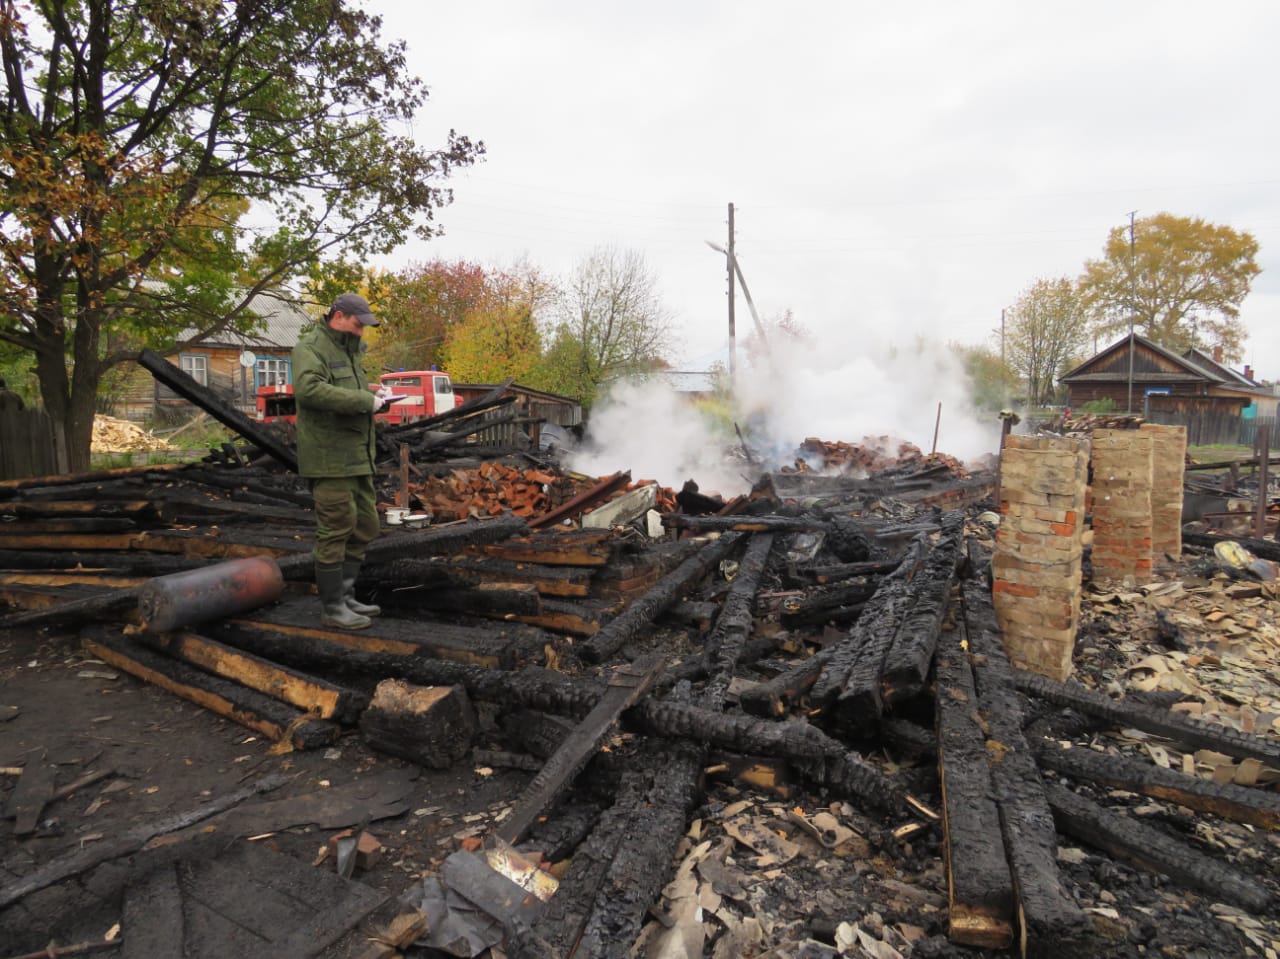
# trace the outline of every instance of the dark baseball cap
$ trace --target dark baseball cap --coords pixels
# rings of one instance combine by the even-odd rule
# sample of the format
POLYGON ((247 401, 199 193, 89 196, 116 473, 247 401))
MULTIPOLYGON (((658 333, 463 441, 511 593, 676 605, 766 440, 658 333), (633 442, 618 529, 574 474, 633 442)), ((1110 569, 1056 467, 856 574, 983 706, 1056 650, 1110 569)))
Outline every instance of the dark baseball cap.
POLYGON ((377 326, 381 323, 371 312, 370 306, 366 299, 356 293, 343 293, 334 300, 331 309, 331 313, 338 311, 355 316, 363 326, 377 326))

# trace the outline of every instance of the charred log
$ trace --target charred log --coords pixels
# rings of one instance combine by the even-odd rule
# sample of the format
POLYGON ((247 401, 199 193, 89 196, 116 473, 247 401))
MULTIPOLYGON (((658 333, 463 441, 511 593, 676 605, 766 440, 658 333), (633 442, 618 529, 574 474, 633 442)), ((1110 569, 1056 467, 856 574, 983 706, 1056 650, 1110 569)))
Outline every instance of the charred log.
POLYGON ((999 809, 994 799, 987 754, 987 742, 972 671, 963 645, 964 629, 963 622, 938 645, 936 668, 936 725, 939 779, 942 787, 944 846, 949 895, 949 937, 953 942, 985 948, 1007 948, 1012 940, 1015 901, 1013 882, 1001 834, 999 809))
POLYGON ((1094 783, 1138 793, 1193 809, 1273 831, 1280 830, 1280 798, 1274 792, 1208 780, 1119 755, 1104 755, 1085 748, 1063 748, 1054 741, 1042 740, 1035 745, 1038 760, 1041 767, 1063 774, 1083 783, 1094 783))
POLYGON ((1057 828, 1082 842, 1138 867, 1166 875, 1185 885, 1210 895, 1218 900, 1230 902, 1256 913, 1266 912, 1274 899, 1264 887, 1191 847, 1145 824, 1109 811, 1063 787, 1052 784, 1046 787, 1057 828))
POLYGON ((1112 723, 1115 728, 1135 728, 1197 748, 1209 749, 1240 759, 1253 758, 1273 768, 1280 768, 1280 745, 1228 727, 1195 719, 1162 708, 1116 700, 1076 684, 1058 682, 1047 677, 1021 670, 1013 670, 1014 682, 1020 691, 1062 707, 1068 707, 1112 723))
POLYGON ((773 534, 765 534, 751 538, 715 625, 708 639, 709 650, 708 657, 712 664, 710 677, 700 696, 700 702, 708 708, 716 709, 721 707, 753 623, 752 607, 774 543, 773 534))
POLYGON ((1057 864, 1057 845, 1053 818, 1033 754, 1022 733, 1022 711, 996 623, 990 595, 982 584, 969 581, 964 588, 964 618, 981 713, 986 725, 988 764, 1000 813, 1002 833, 1017 894, 1024 955, 1050 957, 1085 954, 1086 917, 1063 886, 1057 864))
POLYGON ((130 641, 108 628, 96 627, 82 631, 82 642, 89 652, 111 665, 278 741, 287 741, 300 750, 331 745, 337 738, 339 727, 331 722, 310 718, 307 714, 239 684, 207 673, 130 641))

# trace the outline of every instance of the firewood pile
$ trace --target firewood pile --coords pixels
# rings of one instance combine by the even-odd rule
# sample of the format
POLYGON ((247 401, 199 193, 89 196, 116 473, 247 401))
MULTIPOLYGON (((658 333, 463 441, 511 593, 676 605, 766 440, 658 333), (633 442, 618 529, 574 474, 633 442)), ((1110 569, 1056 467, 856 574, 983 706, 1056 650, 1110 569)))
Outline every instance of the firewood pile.
POLYGON ((1096 429, 1138 429, 1145 421, 1142 416, 1135 414, 1097 414, 1073 412, 1055 420, 1050 427, 1065 433, 1090 433, 1096 429))
POLYGON ((171 449, 169 443, 163 439, 155 436, 132 422, 99 414, 94 417, 91 447, 92 453, 111 453, 137 451, 154 451, 171 449))

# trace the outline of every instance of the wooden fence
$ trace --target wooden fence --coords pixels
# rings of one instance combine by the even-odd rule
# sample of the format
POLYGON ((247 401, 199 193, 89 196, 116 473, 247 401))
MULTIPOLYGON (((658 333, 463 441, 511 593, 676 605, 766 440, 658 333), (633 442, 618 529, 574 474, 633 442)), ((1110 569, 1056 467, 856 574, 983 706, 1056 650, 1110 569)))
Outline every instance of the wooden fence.
MULTIPOLYGON (((1240 400, 1217 397, 1199 397, 1150 395, 1146 397, 1145 419, 1150 423, 1186 426, 1188 446, 1231 445, 1241 444, 1242 419, 1240 400)), ((1244 443, 1249 446, 1251 440, 1244 443)))
POLYGON ((0 480, 58 474, 53 422, 43 410, 7 410, 0 412, 0 480))

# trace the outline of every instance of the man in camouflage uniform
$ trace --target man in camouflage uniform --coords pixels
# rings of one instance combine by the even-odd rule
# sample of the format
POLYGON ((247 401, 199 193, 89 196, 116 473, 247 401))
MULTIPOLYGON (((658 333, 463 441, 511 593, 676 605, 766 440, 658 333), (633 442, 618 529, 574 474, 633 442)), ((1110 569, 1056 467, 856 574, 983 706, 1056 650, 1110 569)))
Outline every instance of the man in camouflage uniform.
POLYGON ((370 393, 362 360, 364 327, 380 325, 364 298, 351 292, 338 296, 328 313, 302 336, 292 353, 299 473, 310 482, 316 516, 315 579, 321 603, 323 623, 349 629, 366 628, 381 609, 355 600, 354 588, 369 542, 380 532, 374 487, 375 431, 373 415, 386 406, 390 388, 370 393))

